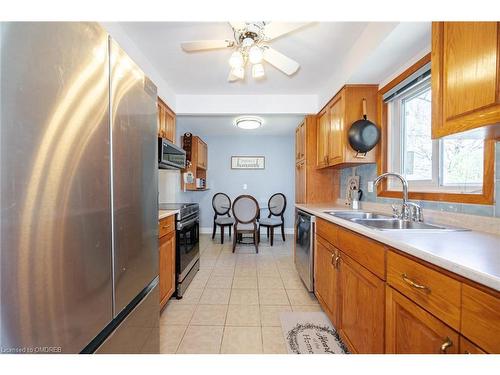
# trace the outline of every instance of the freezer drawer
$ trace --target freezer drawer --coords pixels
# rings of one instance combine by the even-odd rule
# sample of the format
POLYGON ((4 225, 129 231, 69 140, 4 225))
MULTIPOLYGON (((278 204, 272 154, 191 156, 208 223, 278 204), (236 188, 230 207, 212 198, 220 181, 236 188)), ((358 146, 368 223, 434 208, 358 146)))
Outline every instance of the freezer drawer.
POLYGON ((160 310, 158 285, 156 284, 142 300, 125 318, 95 352, 98 354, 159 354, 159 314, 160 310))

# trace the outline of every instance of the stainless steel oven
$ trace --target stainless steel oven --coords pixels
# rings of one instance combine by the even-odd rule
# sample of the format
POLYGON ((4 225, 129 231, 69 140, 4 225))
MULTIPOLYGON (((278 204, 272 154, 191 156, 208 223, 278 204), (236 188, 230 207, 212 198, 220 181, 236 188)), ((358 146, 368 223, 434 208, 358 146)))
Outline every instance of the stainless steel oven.
POLYGON ((308 290, 312 293, 314 282, 313 278, 314 272, 313 266, 314 262, 313 256, 314 252, 315 216, 311 215, 306 212, 300 210, 296 210, 295 233, 294 256, 295 265, 300 277, 308 290))
POLYGON ((158 138, 158 155, 159 169, 181 169, 185 168, 186 164, 186 151, 168 140, 163 138, 158 138))

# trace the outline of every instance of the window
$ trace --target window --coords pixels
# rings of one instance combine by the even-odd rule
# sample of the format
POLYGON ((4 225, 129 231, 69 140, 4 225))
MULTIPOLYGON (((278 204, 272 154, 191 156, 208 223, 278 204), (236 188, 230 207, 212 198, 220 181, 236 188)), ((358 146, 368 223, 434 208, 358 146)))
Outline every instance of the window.
MULTIPOLYGON (((389 144, 389 170, 404 175, 409 182, 410 190, 414 191, 447 192, 478 194, 482 193, 484 143, 483 139, 463 138, 455 138, 436 140, 431 140, 431 97, 432 93, 431 88, 430 76, 428 73, 423 79, 419 79, 407 86, 387 101, 387 109, 389 144)), ((400 183, 391 179, 389 183, 389 190, 401 190, 400 183)))
MULTIPOLYGON (((382 132, 380 154, 377 173, 396 172, 404 175, 409 181, 409 199, 484 204, 494 204, 494 176, 495 140, 481 140, 482 134, 476 138, 471 133, 432 141, 432 110, 431 57, 429 53, 379 90, 380 125, 382 132)), ((395 179, 384 179, 378 187, 377 194, 382 197, 401 198, 401 184, 395 179)))

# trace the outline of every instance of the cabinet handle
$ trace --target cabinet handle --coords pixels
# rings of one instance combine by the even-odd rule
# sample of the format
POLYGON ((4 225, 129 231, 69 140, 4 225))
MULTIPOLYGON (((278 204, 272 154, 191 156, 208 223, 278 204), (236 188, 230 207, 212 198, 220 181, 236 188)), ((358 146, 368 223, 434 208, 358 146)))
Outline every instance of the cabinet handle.
POLYGON ((171 225, 165 225, 167 226, 162 226, 162 229, 167 229, 171 227, 171 225))
POLYGON ((338 253, 335 258, 335 268, 337 269, 339 268, 340 256, 338 253))
POLYGON ((444 342, 442 343, 441 348, 440 347, 442 353, 446 353, 447 349, 452 346, 453 346, 453 343, 449 337, 446 337, 444 342))
POLYGON ((334 262, 335 254, 332 254, 331 257, 331 264, 334 265, 334 262))
POLYGON ((407 273, 403 273, 401 276, 404 282, 405 282, 414 288, 417 289, 424 291, 427 293, 430 293, 431 291, 432 290, 428 287, 424 285, 419 284, 409 278, 406 274, 407 273))

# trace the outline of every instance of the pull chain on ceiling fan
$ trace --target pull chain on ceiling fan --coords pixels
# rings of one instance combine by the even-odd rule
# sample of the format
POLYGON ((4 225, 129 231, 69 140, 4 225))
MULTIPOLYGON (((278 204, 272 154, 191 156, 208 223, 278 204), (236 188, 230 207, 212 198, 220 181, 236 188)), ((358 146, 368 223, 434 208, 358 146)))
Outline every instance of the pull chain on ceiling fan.
POLYGON ((287 23, 273 22, 269 23, 261 22, 230 22, 234 36, 234 40, 229 39, 221 40, 206 40, 182 42, 181 46, 184 51, 191 52, 226 48, 235 49, 229 59, 229 64, 231 68, 227 81, 232 82, 244 79, 245 73, 245 67, 249 62, 252 66, 252 76, 257 79, 264 77, 265 73, 263 61, 265 61, 289 76, 293 75, 300 67, 299 63, 270 47, 268 43, 275 39, 290 33, 310 23, 287 23))

